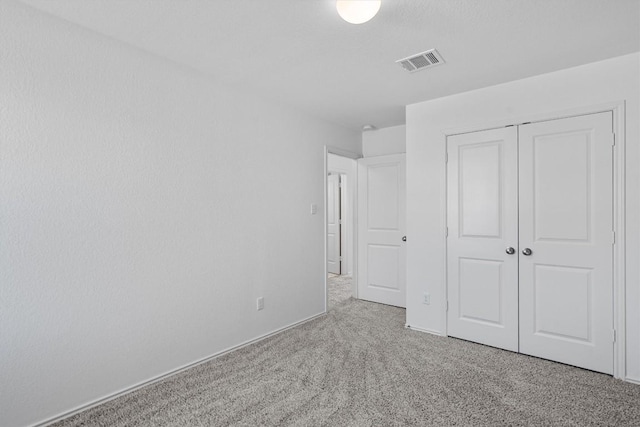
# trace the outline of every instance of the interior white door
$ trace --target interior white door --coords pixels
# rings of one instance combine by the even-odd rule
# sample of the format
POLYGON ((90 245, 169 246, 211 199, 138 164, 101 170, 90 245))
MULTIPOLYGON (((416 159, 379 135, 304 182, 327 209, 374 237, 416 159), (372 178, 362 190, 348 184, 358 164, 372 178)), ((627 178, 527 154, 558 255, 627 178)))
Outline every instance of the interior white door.
POLYGON ((518 182, 517 163, 518 150, 517 131, 515 127, 497 129, 452 136, 447 139, 447 152, 448 208, 447 212, 448 335, 518 352, 518 228, 517 195, 518 182))
POLYGON ((327 269, 329 273, 337 274, 341 274, 341 255, 340 210, 340 174, 329 174, 327 184, 327 269))
POLYGON ((405 245, 403 241, 405 230, 405 205, 406 193, 405 154, 399 154, 358 159, 358 298, 375 302, 402 307, 406 307, 406 294, 405 245))
POLYGON ((520 352, 610 374, 613 370, 612 262, 613 258, 613 199, 612 112, 596 114, 520 126, 520 156, 519 160, 520 192, 520 352))

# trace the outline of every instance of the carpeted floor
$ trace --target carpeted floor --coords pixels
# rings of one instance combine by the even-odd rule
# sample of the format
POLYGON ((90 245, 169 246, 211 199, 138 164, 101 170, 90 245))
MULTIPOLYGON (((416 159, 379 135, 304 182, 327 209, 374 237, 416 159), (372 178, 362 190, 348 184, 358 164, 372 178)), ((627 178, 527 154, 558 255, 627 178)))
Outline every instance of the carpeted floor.
POLYGON ((258 426, 398 426, 402 425, 509 426, 640 426, 640 387, 589 371, 450 338, 438 337, 404 328, 405 310, 393 307, 349 299, 332 308, 327 315, 84 412, 61 422, 58 426, 258 426))
POLYGON ((330 274, 327 281, 329 297, 329 309, 330 309, 346 301, 352 297, 352 277, 347 275, 340 275, 330 274))

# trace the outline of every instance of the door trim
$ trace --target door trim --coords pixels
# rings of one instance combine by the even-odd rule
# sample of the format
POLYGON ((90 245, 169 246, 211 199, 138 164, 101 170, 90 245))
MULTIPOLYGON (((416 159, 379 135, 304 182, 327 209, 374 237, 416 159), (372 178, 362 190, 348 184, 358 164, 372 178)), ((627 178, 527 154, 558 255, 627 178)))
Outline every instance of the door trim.
MULTIPOLYGON (((616 334, 616 341, 612 343, 614 352, 613 359, 613 377, 630 381, 626 374, 626 219, 626 146, 625 123, 626 101, 622 100, 601 104, 527 116, 507 117, 503 119, 482 124, 463 125, 459 127, 443 129, 445 157, 447 152, 446 145, 449 136, 498 128, 526 123, 549 121, 604 112, 611 112, 614 116, 612 126, 615 137, 613 164, 613 225, 616 238, 613 251, 613 323, 616 334)), ((447 226, 448 184, 445 179, 445 187, 444 220, 442 237, 444 242, 444 271, 446 287, 445 298, 442 302, 442 321, 445 326, 445 332, 444 336, 448 336, 447 308, 448 298, 447 255, 447 237, 445 231, 447 226)), ((446 157, 441 160, 445 163, 445 175, 447 172, 447 164, 446 157)))
MULTIPOLYGON (((324 250, 323 263, 325 299, 324 304, 324 313, 328 312, 328 305, 329 291, 327 279, 328 279, 328 271, 327 262, 328 258, 327 231, 328 207, 328 184, 327 179, 329 171, 328 168, 328 154, 332 154, 351 159, 355 162, 358 159, 363 157, 362 155, 330 145, 324 145, 323 188, 323 246, 324 250)), ((351 234, 353 245, 353 252, 351 265, 353 270, 352 279, 352 290, 354 298, 357 298, 357 226, 358 222, 357 209, 357 203, 350 203, 353 205, 352 210, 353 222, 351 230, 346 231, 351 234)), ((352 178, 353 184, 349 184, 349 171, 336 170, 336 172, 347 174, 347 182, 353 189, 353 194, 350 195, 353 200, 357 200, 357 170, 352 178)))

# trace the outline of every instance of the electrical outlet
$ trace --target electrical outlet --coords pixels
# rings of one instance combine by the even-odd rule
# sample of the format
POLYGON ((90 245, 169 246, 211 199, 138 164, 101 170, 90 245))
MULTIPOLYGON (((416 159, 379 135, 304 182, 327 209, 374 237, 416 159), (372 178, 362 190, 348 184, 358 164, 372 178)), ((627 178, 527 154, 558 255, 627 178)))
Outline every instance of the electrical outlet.
POLYGON ((423 304, 428 305, 430 304, 430 294, 428 293, 424 293, 423 296, 423 304))
POLYGON ((259 311, 264 309, 264 299, 263 297, 259 297, 258 299, 257 297, 257 310, 259 311))
POLYGON ((311 204, 311 208, 310 211, 312 215, 318 214, 317 213, 318 208, 317 204, 311 204))

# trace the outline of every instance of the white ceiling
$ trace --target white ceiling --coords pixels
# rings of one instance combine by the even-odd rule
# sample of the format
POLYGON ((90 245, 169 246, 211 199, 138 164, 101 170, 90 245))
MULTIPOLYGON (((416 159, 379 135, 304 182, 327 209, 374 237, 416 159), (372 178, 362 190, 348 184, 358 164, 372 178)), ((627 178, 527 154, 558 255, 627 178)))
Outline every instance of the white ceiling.
POLYGON ((222 82, 241 87, 294 106, 327 120, 355 129, 369 123, 382 127, 404 123, 404 105, 630 53, 640 50, 640 0, 383 0, 380 12, 372 21, 361 25, 349 25, 337 16, 334 0, 22 0, 27 4, 87 28, 196 69, 222 82), (448 63, 410 75, 394 62, 398 59, 436 47, 448 63))

